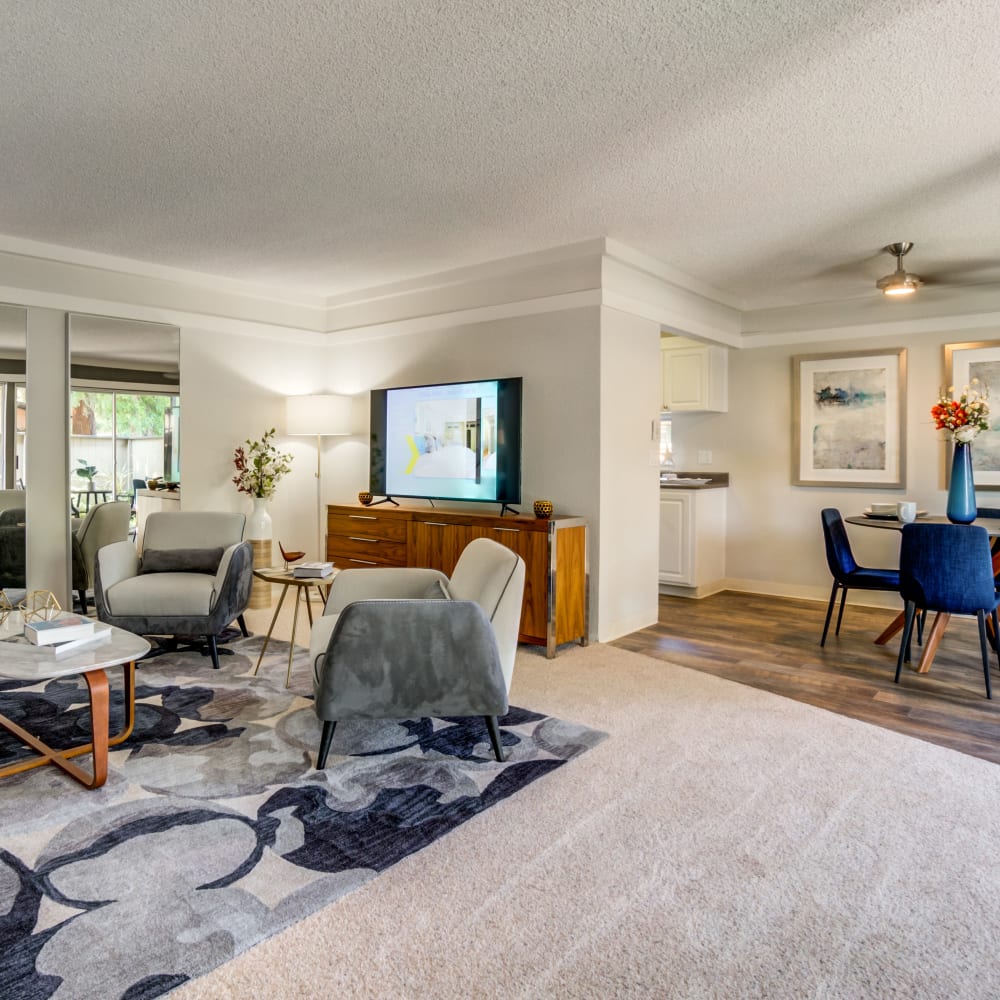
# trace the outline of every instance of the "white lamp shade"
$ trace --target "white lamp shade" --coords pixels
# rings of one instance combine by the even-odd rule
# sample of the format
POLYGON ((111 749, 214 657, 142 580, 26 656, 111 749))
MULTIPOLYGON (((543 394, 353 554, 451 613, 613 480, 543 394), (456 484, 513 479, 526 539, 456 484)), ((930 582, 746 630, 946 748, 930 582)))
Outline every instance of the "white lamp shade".
POLYGON ((312 436, 347 435, 352 432, 352 400, 349 396, 335 395, 304 395, 288 397, 286 401, 286 434, 291 435, 308 435, 312 436))

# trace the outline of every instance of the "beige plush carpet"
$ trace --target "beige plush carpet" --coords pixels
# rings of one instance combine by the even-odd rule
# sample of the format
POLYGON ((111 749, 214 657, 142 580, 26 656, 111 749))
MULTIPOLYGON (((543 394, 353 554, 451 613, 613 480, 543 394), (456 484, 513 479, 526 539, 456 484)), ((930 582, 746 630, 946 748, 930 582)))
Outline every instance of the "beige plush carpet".
POLYGON ((1000 996, 1000 770, 994 765, 750 688, 602 645, 567 648, 552 662, 531 649, 520 651, 511 701, 607 731, 609 738, 569 766, 517 793, 348 896, 171 995, 179 1000, 257 996, 382 998, 559 997, 971 998, 1000 996))

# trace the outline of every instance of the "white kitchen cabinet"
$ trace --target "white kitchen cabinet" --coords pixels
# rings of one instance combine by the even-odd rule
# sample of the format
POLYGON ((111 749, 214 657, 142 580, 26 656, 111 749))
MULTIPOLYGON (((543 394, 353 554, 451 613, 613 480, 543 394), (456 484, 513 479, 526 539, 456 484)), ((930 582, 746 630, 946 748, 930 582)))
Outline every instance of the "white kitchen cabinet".
POLYGON ((664 592, 699 597, 721 589, 725 576, 726 488, 699 490, 670 487, 660 490, 659 581, 664 592))
POLYGON ((661 356, 663 383, 663 409, 678 412, 706 411, 725 412, 728 408, 728 349, 722 346, 706 344, 680 337, 663 337, 661 341, 661 356))

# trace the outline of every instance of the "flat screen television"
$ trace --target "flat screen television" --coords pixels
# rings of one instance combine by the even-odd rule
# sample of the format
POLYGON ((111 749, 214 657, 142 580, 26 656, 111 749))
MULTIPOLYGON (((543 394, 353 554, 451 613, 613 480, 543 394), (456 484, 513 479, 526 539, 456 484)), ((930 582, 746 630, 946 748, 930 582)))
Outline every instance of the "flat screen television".
POLYGON ((517 377, 372 390, 371 400, 370 492, 380 496, 499 503, 503 507, 521 501, 521 416, 522 378, 517 377))

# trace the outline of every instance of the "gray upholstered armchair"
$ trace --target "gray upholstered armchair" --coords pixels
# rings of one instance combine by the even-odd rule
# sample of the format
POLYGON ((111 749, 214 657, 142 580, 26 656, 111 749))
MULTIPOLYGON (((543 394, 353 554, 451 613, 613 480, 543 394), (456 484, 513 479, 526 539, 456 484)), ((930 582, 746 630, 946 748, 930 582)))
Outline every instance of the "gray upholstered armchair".
POLYGON ((431 716, 479 716, 485 720, 496 759, 504 760, 497 718, 507 712, 523 599, 525 564, 513 551, 489 539, 475 539, 464 549, 450 579, 435 570, 412 568, 345 569, 334 578, 323 615, 314 623, 310 647, 314 671, 315 713, 324 724, 316 767, 325 768, 337 721, 348 719, 421 718, 431 716))
POLYGON ((86 614, 88 605, 87 592, 93 588, 95 560, 97 551, 101 548, 114 542, 128 540, 131 505, 126 501, 113 501, 106 503, 98 504, 91 508, 75 532, 84 569, 84 575, 78 579, 74 573, 73 586, 77 590, 82 612, 86 614))
POLYGON ((142 560, 130 540, 100 548, 96 558, 95 601, 99 619, 137 634, 172 636, 204 636, 215 669, 219 668, 217 635, 235 619, 246 636, 244 617, 252 584, 252 551, 250 543, 241 541, 246 519, 244 514, 220 512, 157 512, 146 520, 142 560))

